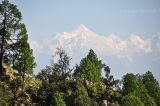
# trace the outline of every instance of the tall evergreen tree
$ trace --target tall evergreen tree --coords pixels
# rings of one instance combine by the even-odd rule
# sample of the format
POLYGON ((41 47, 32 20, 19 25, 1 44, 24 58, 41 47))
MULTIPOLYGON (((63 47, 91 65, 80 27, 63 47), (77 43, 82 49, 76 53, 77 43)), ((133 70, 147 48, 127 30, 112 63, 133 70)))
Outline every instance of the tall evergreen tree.
POLYGON ((102 68, 106 65, 104 64, 103 64, 101 60, 99 60, 95 52, 91 49, 88 54, 86 58, 88 58, 94 65, 99 72, 101 72, 102 68))
POLYGON ((102 64, 101 60, 98 59, 96 54, 95 54, 93 50, 90 50, 87 56, 81 60, 79 67, 77 64, 74 74, 75 77, 79 77, 79 78, 88 80, 93 81, 100 81, 101 79, 101 72, 102 68, 106 65, 102 64))
POLYGON ((27 97, 27 95, 23 95, 21 94, 26 94, 25 89, 25 78, 26 74, 32 74, 33 72, 33 68, 35 67, 35 63, 33 55, 32 50, 29 45, 27 31, 25 26, 22 22, 22 17, 21 13, 18 9, 16 5, 12 4, 7 0, 3 0, 1 4, 0 5, 0 27, 1 31, 0 44, 1 48, 0 57, 0 71, 2 74, 3 70, 3 63, 15 69, 16 70, 16 74, 13 75, 16 77, 11 80, 10 79, 8 80, 6 79, 8 87, 9 90, 12 95, 15 95, 12 97, 11 95, 9 99, 11 99, 10 105, 15 105, 19 100, 23 102, 26 100, 22 100, 22 98, 26 99, 27 97))
POLYGON ((0 17, 1 29, 3 29, 1 32, 1 36, 0 40, 1 46, 1 57, 0 55, 1 73, 2 71, 2 63, 4 63, 12 67, 17 68, 18 71, 23 71, 29 74, 33 72, 32 69, 33 69, 35 65, 34 58, 32 54, 32 50, 31 50, 29 45, 27 41, 28 39, 27 31, 26 30, 25 25, 21 22, 22 18, 21 12, 18 10, 16 5, 12 4, 7 0, 4 0, 0 5, 0 17))
POLYGON ((122 87, 123 91, 123 95, 126 95, 132 93, 136 93, 138 91, 137 78, 134 74, 130 73, 130 74, 127 73, 123 78, 123 89, 122 87))
POLYGON ((160 106, 160 89, 158 81, 155 79, 152 73, 152 72, 149 71, 147 72, 143 75, 142 74, 142 78, 143 84, 144 84, 146 89, 147 89, 149 95, 153 98, 154 98, 157 105, 158 106, 160 106))

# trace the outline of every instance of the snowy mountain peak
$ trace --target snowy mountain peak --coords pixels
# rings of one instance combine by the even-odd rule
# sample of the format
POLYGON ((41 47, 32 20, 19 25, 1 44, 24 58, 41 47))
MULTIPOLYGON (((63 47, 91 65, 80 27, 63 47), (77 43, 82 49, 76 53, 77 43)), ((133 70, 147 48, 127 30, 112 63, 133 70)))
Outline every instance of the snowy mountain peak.
POLYGON ((85 31, 90 30, 85 26, 86 25, 80 24, 77 29, 78 30, 87 30, 85 31))
POLYGON ((91 36, 95 34, 95 33, 85 26, 86 25, 80 24, 76 29, 72 31, 73 36, 74 35, 88 37, 86 36, 91 36))
POLYGON ((86 25, 80 24, 79 26, 70 32, 64 32, 60 34, 58 34, 55 38, 59 40, 60 42, 63 38, 63 40, 66 39, 64 40, 71 39, 81 39, 86 40, 87 39, 91 39, 91 37, 92 37, 96 34, 85 26, 86 25))
POLYGON ((89 32, 93 32, 91 30, 84 25, 82 24, 81 24, 74 30, 72 31, 74 32, 78 32, 76 33, 80 32, 78 33, 89 32))

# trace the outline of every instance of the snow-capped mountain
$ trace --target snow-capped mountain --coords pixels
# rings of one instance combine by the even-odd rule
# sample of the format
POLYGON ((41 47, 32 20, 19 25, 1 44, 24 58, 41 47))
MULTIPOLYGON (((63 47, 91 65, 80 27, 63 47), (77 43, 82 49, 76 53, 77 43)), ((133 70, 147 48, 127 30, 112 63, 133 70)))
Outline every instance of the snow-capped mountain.
POLYGON ((77 52, 85 51, 93 47, 90 47, 88 46, 95 45, 96 42, 95 41, 98 35, 92 31, 88 29, 88 28, 83 25, 80 25, 79 27, 75 29, 71 32, 65 32, 61 34, 59 34, 54 37, 54 41, 59 41, 57 42, 58 44, 56 45, 60 46, 65 49, 71 54, 74 52, 74 53, 77 52))
POLYGON ((78 47, 78 48, 82 48, 85 46, 82 44, 86 43, 86 41, 90 40, 93 36, 94 33, 92 32, 84 26, 82 25, 81 24, 78 28, 73 31, 69 33, 67 32, 62 33, 64 34, 58 35, 57 34, 56 40, 58 40, 60 45, 66 47, 64 46, 70 47, 67 49, 74 49, 78 47))
MULTIPOLYGON (((108 64, 113 68, 114 72, 118 72, 122 67, 116 65, 120 64, 124 67, 122 71, 127 70, 131 70, 134 66, 130 68, 127 67, 129 63, 132 63, 132 61, 139 60, 135 62, 137 62, 141 61, 140 63, 142 62, 147 61, 148 58, 153 57, 150 59, 157 59, 155 60, 158 61, 160 52, 160 33, 158 33, 155 37, 151 37, 146 39, 141 38, 141 36, 135 34, 131 34, 128 38, 124 39, 121 39, 118 35, 112 34, 103 36, 96 33, 85 26, 84 25, 80 25, 72 31, 60 33, 56 35, 46 37, 42 40, 37 41, 33 41, 31 42, 31 46, 34 52, 38 66, 37 65, 38 69, 42 69, 45 65, 50 64, 49 58, 50 59, 55 54, 57 46, 58 47, 62 47, 72 59, 71 62, 72 65, 79 64, 80 60, 85 57, 90 49, 93 49, 100 59, 105 62, 106 64, 108 60, 111 64, 108 64), (142 56, 146 57, 143 59, 144 61, 143 61, 141 56, 142 56), (139 56, 141 57, 137 57, 135 56, 139 56)), ((141 67, 142 63, 138 66, 141 67)), ((157 65, 157 63, 152 62, 157 65)), ((149 63, 148 66, 150 65, 149 63)))
POLYGON ((82 24, 76 28, 72 31, 70 32, 66 32, 60 33, 54 36, 47 37, 44 39, 40 41, 33 42, 31 43, 33 50, 39 52, 48 51, 48 53, 50 53, 54 54, 56 50, 57 47, 61 47, 66 50, 69 55, 74 59, 74 57, 84 57, 90 49, 93 49, 98 55, 113 56, 119 58, 121 58, 131 60, 131 59, 135 52, 136 53, 140 53, 138 52, 144 53, 148 53, 152 52, 151 44, 151 40, 150 38, 146 39, 142 39, 140 36, 133 34, 132 34, 128 40, 124 40, 122 39, 118 36, 114 34, 109 34, 111 35, 105 36, 99 35, 92 31, 88 28, 82 24))

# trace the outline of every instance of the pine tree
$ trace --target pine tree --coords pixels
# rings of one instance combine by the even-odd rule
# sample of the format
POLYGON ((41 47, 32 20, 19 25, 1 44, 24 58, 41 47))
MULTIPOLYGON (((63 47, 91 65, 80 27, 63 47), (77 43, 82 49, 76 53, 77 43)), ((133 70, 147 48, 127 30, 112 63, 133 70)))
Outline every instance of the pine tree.
POLYGON ((2 63, 4 63, 22 72, 22 71, 28 74, 34 73, 33 72, 32 70, 35 66, 34 58, 32 54, 32 49, 31 51, 28 41, 27 43, 28 38, 27 31, 24 24, 20 21, 22 21, 22 16, 20 11, 18 10, 16 5, 9 3, 9 1, 8 0, 4 0, 0 6, 0 15, 1 19, 0 20, 1 26, 0 28, 2 29, 1 32, 1 36, 0 40, 1 46, 0 64, 1 71, 2 73, 2 63))
POLYGON ((157 105, 158 106, 160 105, 160 89, 158 81, 155 79, 152 73, 152 72, 149 71, 145 73, 142 77, 143 84, 144 84, 146 89, 147 89, 149 95, 153 98, 154 98, 157 105))
POLYGON ((74 74, 75 77, 78 77, 82 79, 93 81, 100 81, 101 79, 101 71, 104 66, 106 65, 102 64, 101 60, 98 59, 96 54, 95 54, 93 50, 90 50, 87 56, 81 60, 79 67, 77 64, 74 74))
POLYGON ((9 90, 12 95, 9 99, 13 98, 15 99, 11 100, 10 105, 15 105, 18 100, 22 100, 20 101, 22 102, 26 101, 21 99, 24 98, 24 100, 27 96, 25 92, 25 78, 26 74, 27 74, 31 75, 33 72, 33 68, 35 67, 35 63, 33 55, 32 50, 29 45, 27 31, 25 26, 22 22, 22 17, 21 13, 18 9, 16 5, 12 4, 7 0, 3 0, 1 4, 0 5, 0 27, 1 31, 0 44, 1 48, 0 63, 0 71, 2 74, 3 70, 3 63, 7 65, 16 70, 16 73, 14 74, 15 78, 11 80, 10 79, 8 80, 6 79, 9 90))
POLYGON ((91 49, 88 54, 87 57, 94 65, 96 67, 98 71, 101 71, 102 69, 105 65, 106 64, 102 64, 102 61, 98 59, 98 58, 94 51, 91 49))

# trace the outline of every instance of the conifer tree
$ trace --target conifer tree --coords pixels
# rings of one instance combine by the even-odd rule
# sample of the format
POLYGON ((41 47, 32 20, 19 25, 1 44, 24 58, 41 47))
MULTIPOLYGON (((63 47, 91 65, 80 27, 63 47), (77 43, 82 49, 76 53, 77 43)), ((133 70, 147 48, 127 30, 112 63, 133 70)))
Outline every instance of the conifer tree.
POLYGON ((149 71, 145 73, 142 77, 143 84, 144 84, 146 89, 147 89, 149 95, 153 98, 154 98, 155 101, 157 105, 158 106, 160 105, 160 89, 158 81, 155 79, 152 73, 152 72, 149 71))
POLYGON ((96 54, 95 54, 93 50, 90 50, 87 56, 81 60, 79 67, 77 64, 74 74, 75 77, 81 77, 79 78, 84 79, 92 81, 100 81, 101 79, 101 72, 102 68, 106 65, 102 64, 101 60, 98 59, 96 54))
POLYGON ((12 4, 7 0, 4 0, 0 5, 0 14, 1 36, 0 40, 1 50, 0 60, 1 64, 0 66, 1 70, 0 70, 2 73, 2 63, 4 63, 16 69, 17 71, 29 74, 33 73, 33 69, 35 66, 34 58, 28 42, 28 38, 27 31, 25 26, 22 22, 22 17, 21 13, 18 9, 16 5, 12 4))
POLYGON ((0 52, 0 72, 2 76, 3 70, 3 64, 5 64, 10 67, 15 69, 16 73, 14 74, 15 78, 7 80, 6 78, 5 80, 7 83, 8 89, 12 96, 11 96, 7 99, 12 99, 7 102, 11 101, 10 102, 10 105, 14 105, 18 103, 20 101, 24 103, 25 100, 22 100, 22 98, 26 99, 27 96, 25 90, 25 78, 26 74, 30 74, 29 75, 33 73, 33 68, 35 67, 35 63, 32 51, 28 42, 28 37, 26 28, 24 23, 22 23, 22 17, 21 13, 18 9, 16 5, 10 3, 9 0, 3 0, 0 4, 0 35, 1 33, 0 42, 0 47, 1 45, 0 52))

